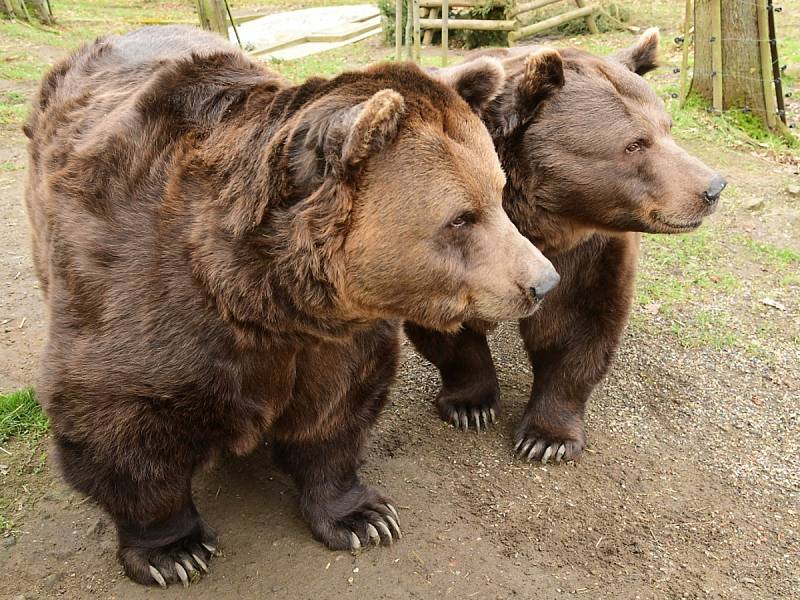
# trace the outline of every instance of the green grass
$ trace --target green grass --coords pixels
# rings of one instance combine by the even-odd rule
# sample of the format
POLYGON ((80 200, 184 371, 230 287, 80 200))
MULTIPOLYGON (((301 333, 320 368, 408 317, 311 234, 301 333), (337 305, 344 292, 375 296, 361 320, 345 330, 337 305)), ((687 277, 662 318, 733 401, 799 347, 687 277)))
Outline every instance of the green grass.
POLYGON ((799 154, 800 142, 773 134, 766 129, 759 119, 752 114, 731 110, 717 116, 707 113, 708 101, 695 94, 690 95, 683 107, 679 107, 679 101, 670 96, 678 91, 678 84, 656 86, 662 97, 667 97, 667 107, 673 118, 675 135, 680 138, 700 140, 709 144, 716 144, 725 147, 764 147, 779 153, 799 154))
POLYGON ((12 160, 7 160, 5 161, 0 161, 0 171, 8 172, 20 170, 23 168, 23 164, 17 162, 12 160))
MULTIPOLYGON (((21 125, 24 121, 27 115, 28 107, 27 99, 23 93, 16 91, 11 91, 0 94, 0 125, 21 125)), ((4 166, 0 170, 14 170, 4 166)))
POLYGON ((771 244, 756 241, 746 236, 739 235, 734 238, 743 245, 750 251, 757 262, 775 267, 782 270, 785 269, 793 268, 793 271, 787 275, 791 276, 796 276, 797 268, 800 268, 800 253, 788 248, 781 247, 771 244))
POLYGON ((28 388, 7 394, 0 394, 0 443, 4 442, 13 436, 26 436, 36 439, 45 433, 48 428, 48 420, 43 413, 32 389, 28 388))

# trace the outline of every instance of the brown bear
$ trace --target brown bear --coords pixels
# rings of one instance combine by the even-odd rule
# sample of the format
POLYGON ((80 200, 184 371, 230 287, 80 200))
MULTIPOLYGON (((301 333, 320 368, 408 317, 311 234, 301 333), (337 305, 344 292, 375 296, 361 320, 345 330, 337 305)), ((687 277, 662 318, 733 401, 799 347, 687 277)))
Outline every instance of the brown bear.
POLYGON ((459 94, 413 65, 389 64, 293 86, 219 38, 187 27, 148 27, 121 37, 101 38, 55 66, 44 78, 25 129, 29 142, 29 179, 26 201, 33 228, 35 265, 47 300, 49 324, 37 391, 50 418, 59 463, 68 482, 107 509, 118 528, 118 556, 129 578, 143 584, 187 583, 195 572, 206 571, 218 540, 196 511, 191 492, 191 475, 224 454, 243 455, 268 437, 278 462, 298 484, 301 511, 315 537, 333 549, 358 548, 400 537, 398 514, 384 495, 360 482, 357 473, 366 434, 384 404, 397 363, 399 328, 405 318, 437 330, 455 330, 463 320, 519 318, 531 314, 558 277, 549 261, 515 229, 502 208, 503 173, 488 134, 475 112, 500 91, 505 75, 499 61, 483 58, 454 81, 459 94))
MULTIPOLYGON (((636 44, 606 59, 575 49, 560 50, 525 47, 479 51, 468 55, 467 62, 491 55, 502 59, 508 75, 503 91, 482 114, 508 178, 503 204, 513 223, 556 265, 562 283, 546 298, 540 311, 520 321, 520 331, 535 374, 530 399, 515 434, 515 451, 522 458, 547 460, 578 459, 585 445, 584 412, 589 395, 608 370, 630 312, 640 233, 678 233, 694 230, 716 207, 726 181, 677 145, 670 134, 671 120, 662 102, 641 76, 656 67, 658 29, 645 31, 636 44)), ((499 387, 486 336, 486 323, 468 323, 455 335, 432 332, 418 324, 406 323, 406 333, 419 351, 439 368, 442 384, 437 400, 440 417, 464 429, 487 427, 498 411, 499 387)), ((460 66, 439 73, 439 78, 457 77, 460 66)))

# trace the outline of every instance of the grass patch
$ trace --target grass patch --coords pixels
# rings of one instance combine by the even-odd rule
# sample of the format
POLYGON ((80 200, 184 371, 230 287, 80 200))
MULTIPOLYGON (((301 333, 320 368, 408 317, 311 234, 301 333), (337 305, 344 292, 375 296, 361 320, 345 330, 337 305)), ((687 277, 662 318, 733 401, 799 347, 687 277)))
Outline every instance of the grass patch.
POLYGON ((683 235, 663 235, 645 236, 643 243, 643 252, 636 289, 636 299, 639 304, 661 303, 661 313, 670 314, 673 306, 694 298, 699 294, 731 294, 739 288, 739 279, 731 272, 717 267, 721 264, 726 264, 724 260, 725 249, 708 227, 697 232, 683 235))
POLYGON ((716 350, 720 350, 737 346, 741 344, 741 340, 738 334, 734 331, 735 317, 728 312, 708 309, 702 309, 688 317, 684 316, 681 320, 674 320, 671 325, 671 329, 677 338, 679 343, 685 348, 710 348, 716 350))
POLYGON ((10 172, 23 169, 23 165, 12 160, 5 161, 0 161, 0 171, 6 172, 10 172))
POLYGON ((43 413, 32 389, 28 388, 7 394, 0 394, 0 443, 7 441, 11 436, 29 436, 37 438, 46 433, 48 426, 48 420, 43 413))
MULTIPOLYGON (((20 92, 14 91, 10 91, 0 95, 0 125, 19 125, 23 123, 27 115, 28 107, 27 98, 20 92)), ((0 167, 0 170, 14 170, 10 168, 0 167)))
MULTIPOLYGON (((737 241, 747 248, 752 254, 757 262, 763 263, 781 269, 785 269, 796 265, 800 265, 800 253, 788 248, 779 247, 772 244, 756 241, 748 237, 741 235, 735 236, 737 241)), ((796 273, 790 273, 789 276, 796 275, 796 273)))
POLYGON ((731 110, 717 116, 707 113, 708 101, 695 94, 690 95, 683 107, 679 107, 679 101, 673 97, 679 90, 677 84, 671 84, 657 86, 658 91, 662 97, 667 97, 667 107, 672 116, 676 134, 686 139, 698 139, 710 144, 717 144, 729 147, 751 147, 755 146, 772 150, 776 152, 797 154, 800 144, 795 138, 790 139, 770 133, 754 114, 731 110))

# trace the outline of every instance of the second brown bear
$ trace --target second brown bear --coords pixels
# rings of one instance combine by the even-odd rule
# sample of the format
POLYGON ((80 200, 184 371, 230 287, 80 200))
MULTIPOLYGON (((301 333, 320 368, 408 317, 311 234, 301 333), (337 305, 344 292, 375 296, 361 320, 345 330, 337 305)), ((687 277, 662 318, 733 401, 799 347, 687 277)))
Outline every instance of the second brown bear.
MULTIPOLYGON (((645 32, 635 45, 605 59, 581 51, 526 48, 480 51, 469 56, 467 61, 486 55, 503 59, 508 76, 504 91, 490 105, 484 117, 508 179, 502 204, 516 226, 551 260, 561 276, 561 284, 545 299, 541 311, 520 321, 520 331, 535 374, 530 399, 515 434, 515 450, 522 458, 560 461, 579 458, 585 446, 584 409, 591 392, 607 372, 629 316, 641 233, 679 233, 694 230, 715 208, 726 181, 677 145, 670 134, 671 120, 663 104, 641 76, 656 67, 658 29, 645 32)), ((464 429, 485 427, 495 420, 500 391, 483 323, 471 322, 455 335, 434 332, 407 322, 405 331, 418 350, 438 367, 443 382, 437 400, 440 417, 464 429)))

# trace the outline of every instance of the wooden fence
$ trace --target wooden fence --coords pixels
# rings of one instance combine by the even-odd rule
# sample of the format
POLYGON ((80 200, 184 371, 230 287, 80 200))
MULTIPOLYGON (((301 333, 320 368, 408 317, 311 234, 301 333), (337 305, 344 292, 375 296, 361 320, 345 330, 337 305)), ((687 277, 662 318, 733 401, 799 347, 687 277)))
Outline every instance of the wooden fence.
MULTIPOLYGON (((406 58, 419 62, 422 44, 431 44, 434 31, 441 30, 442 64, 447 65, 448 53, 449 30, 503 31, 508 32, 508 41, 512 45, 522 38, 529 37, 557 27, 572 20, 584 19, 591 33, 598 33, 595 17, 600 10, 599 4, 583 0, 573 0, 574 8, 545 19, 538 19, 534 13, 540 9, 556 4, 565 0, 536 0, 525 2, 513 0, 408 0, 405 36, 406 58), (449 19, 450 8, 478 8, 504 7, 504 19, 449 19), (422 30, 426 33, 421 39, 422 30)), ((396 0, 395 23, 397 60, 403 59, 403 33, 402 24, 405 4, 404 0, 396 0)))

